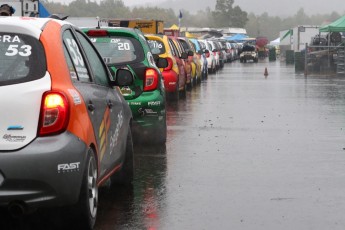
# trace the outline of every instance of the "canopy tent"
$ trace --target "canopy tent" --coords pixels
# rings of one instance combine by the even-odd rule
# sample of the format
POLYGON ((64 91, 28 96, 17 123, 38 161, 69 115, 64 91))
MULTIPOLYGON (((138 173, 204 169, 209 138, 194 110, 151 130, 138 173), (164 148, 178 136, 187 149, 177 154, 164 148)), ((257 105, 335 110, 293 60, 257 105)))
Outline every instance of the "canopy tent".
POLYGON ((324 26, 319 29, 320 32, 345 32, 345 15, 335 21, 329 24, 324 26))
POLYGON ((276 46, 280 44, 280 37, 278 37, 278 38, 272 41, 270 41, 269 45, 276 46))
POLYGON ((224 37, 226 40, 231 41, 238 41, 236 42, 240 41, 243 41, 247 38, 249 37, 245 34, 236 34, 236 35, 224 37))
POLYGON ((179 30, 179 27, 175 24, 174 24, 168 29, 173 30, 179 30))

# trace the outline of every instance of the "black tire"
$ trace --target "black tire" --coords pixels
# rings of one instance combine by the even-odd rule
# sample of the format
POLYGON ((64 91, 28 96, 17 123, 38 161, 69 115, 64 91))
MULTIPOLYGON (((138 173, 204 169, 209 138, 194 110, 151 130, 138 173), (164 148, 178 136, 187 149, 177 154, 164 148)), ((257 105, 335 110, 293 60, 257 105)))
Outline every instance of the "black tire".
POLYGON ((72 208, 73 214, 77 216, 82 229, 89 230, 93 229, 96 220, 98 200, 98 189, 97 182, 98 174, 97 165, 94 153, 94 151, 90 148, 87 153, 87 157, 85 169, 83 175, 83 180, 80 193, 79 200, 75 207, 72 208))
POLYGON ((134 176, 134 161, 133 154, 134 156, 133 142, 132 133, 130 129, 131 128, 129 128, 127 136, 126 147, 125 155, 123 159, 123 163, 121 169, 113 175, 111 177, 111 184, 113 185, 118 184, 126 186, 128 186, 132 185, 133 180, 134 176))
POLYGON ((172 100, 177 101, 179 100, 179 82, 177 82, 175 92, 172 93, 172 100))
POLYGON ((187 85, 185 85, 183 90, 179 91, 179 97, 186 98, 187 90, 187 85))
POLYGON ((155 132, 152 136, 156 138, 155 139, 154 142, 158 144, 164 144, 166 143, 167 135, 167 129, 166 116, 164 116, 162 125, 161 125, 160 129, 155 132))
POLYGON ((179 99, 179 91, 177 87, 176 91, 171 93, 171 99, 174 101, 178 101, 179 99))

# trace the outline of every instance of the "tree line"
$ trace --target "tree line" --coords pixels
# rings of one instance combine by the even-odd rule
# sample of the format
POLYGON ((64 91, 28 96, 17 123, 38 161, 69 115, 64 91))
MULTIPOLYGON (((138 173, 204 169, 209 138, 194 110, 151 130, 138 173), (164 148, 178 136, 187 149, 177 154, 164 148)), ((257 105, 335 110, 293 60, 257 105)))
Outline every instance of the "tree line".
MULTIPOLYGON (((219 28, 230 27, 245 28, 250 37, 265 36, 270 40, 277 38, 280 31, 289 29, 301 25, 320 25, 331 22, 342 16, 335 12, 328 14, 320 14, 309 16, 305 13, 302 7, 296 14, 285 18, 281 18, 276 16, 272 17, 267 12, 260 15, 245 12, 238 6, 234 6, 234 0, 217 0, 214 9, 208 7, 204 10, 200 10, 193 14, 181 9, 182 18, 181 21, 181 27, 202 27, 219 28)), ((100 0, 99 3, 88 0, 73 0, 69 5, 47 0, 42 0, 42 2, 49 12, 56 14, 61 14, 72 17, 87 17, 114 18, 122 18, 124 19, 137 18, 163 20, 166 28, 179 23, 179 12, 175 12, 173 9, 169 9, 157 7, 135 7, 131 8, 125 5, 124 1, 120 0, 100 0)))

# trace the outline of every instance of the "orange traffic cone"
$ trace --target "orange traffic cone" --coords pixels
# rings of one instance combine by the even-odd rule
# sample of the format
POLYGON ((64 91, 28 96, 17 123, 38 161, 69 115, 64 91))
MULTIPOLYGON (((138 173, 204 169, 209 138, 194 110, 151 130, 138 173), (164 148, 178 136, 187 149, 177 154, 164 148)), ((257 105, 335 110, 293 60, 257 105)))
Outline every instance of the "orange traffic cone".
POLYGON ((264 77, 265 75, 267 78, 268 74, 267 67, 265 67, 264 77))

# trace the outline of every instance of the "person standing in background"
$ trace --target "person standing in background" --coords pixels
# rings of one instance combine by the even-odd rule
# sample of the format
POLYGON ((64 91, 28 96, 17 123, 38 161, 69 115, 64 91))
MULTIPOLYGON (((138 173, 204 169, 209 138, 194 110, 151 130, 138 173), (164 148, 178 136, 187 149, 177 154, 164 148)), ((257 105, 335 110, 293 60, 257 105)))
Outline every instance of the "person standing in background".
POLYGON ((12 16, 14 14, 15 10, 16 9, 11 6, 7 4, 4 4, 0 6, 0 16, 12 16))

